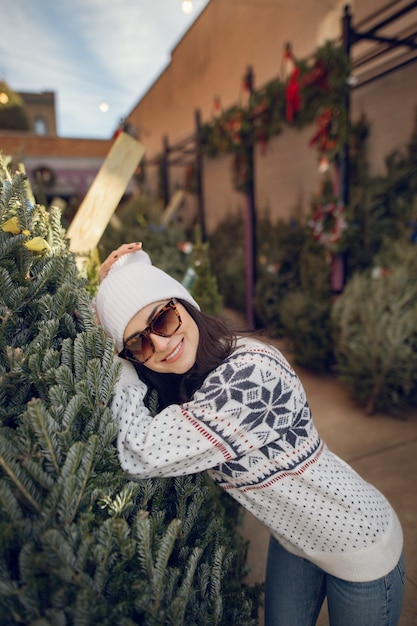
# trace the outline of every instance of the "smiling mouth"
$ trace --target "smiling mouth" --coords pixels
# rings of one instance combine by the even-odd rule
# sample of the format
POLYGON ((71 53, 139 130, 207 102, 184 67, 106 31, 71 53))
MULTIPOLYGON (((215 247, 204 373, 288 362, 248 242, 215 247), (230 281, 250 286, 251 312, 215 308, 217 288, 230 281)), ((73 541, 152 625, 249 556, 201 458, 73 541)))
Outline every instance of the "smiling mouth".
POLYGON ((166 357, 165 357, 164 361, 169 362, 175 359, 176 357, 180 352, 183 346, 184 340, 185 339, 181 339, 181 340, 177 347, 166 357))

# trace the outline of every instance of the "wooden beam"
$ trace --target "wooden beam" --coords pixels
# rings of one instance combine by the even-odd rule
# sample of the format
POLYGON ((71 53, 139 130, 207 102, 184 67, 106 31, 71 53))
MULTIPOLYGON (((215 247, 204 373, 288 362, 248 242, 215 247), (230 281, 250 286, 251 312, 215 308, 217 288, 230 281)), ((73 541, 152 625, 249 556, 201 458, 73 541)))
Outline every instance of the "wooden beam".
POLYGON ((145 149, 142 144, 125 133, 120 133, 111 148, 68 229, 67 236, 70 240, 70 249, 81 257, 87 257, 97 245, 114 212, 117 207, 138 164, 145 153, 145 149))
POLYGON ((167 225, 175 213, 180 207, 185 197, 184 191, 180 190, 174 191, 174 193, 170 201, 163 214, 161 221, 161 225, 167 225))

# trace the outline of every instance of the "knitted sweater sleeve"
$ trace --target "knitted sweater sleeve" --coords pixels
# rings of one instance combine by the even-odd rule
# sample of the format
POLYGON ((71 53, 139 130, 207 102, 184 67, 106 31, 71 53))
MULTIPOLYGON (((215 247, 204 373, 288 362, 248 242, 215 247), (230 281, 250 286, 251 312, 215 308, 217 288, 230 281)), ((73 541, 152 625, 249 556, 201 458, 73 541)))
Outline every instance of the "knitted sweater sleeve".
POLYGON ((116 390, 113 402, 113 411, 118 423, 118 454, 123 469, 136 477, 175 476, 189 474, 213 468, 225 462, 233 460, 281 438, 305 410, 306 403, 303 389, 297 377, 280 353, 274 349, 256 342, 252 342, 240 348, 209 375, 190 401, 182 405, 170 405, 152 418, 143 401, 147 388, 135 375, 123 376, 116 390))

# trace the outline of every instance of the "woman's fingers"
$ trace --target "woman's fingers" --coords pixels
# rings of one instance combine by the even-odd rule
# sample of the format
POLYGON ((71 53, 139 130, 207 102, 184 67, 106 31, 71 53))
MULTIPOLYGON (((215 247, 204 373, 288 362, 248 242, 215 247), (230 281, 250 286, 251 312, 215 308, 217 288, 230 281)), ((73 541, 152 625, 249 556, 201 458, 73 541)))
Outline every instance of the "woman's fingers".
POLYGON ((104 280, 113 264, 122 256, 129 253, 139 251, 142 247, 142 242, 136 242, 134 243, 124 244, 114 251, 110 253, 110 254, 100 267, 98 270, 98 278, 100 283, 104 280))

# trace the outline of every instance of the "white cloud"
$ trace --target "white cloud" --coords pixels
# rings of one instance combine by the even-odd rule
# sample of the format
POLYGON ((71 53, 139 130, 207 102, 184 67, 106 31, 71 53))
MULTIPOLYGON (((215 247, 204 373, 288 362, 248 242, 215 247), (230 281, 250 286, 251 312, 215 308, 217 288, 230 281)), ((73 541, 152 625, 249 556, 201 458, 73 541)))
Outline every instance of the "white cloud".
POLYGON ((62 136, 110 136, 120 118, 127 113, 148 88, 169 61, 170 52, 209 0, 195 0, 196 12, 186 17, 181 11, 181 0, 62 0, 2 0, 2 36, 0 40, 0 77, 6 80, 12 89, 20 91, 37 91, 48 90, 56 92, 58 105, 58 130, 62 136), (110 112, 102 114, 98 107, 102 100, 109 102, 110 112))

